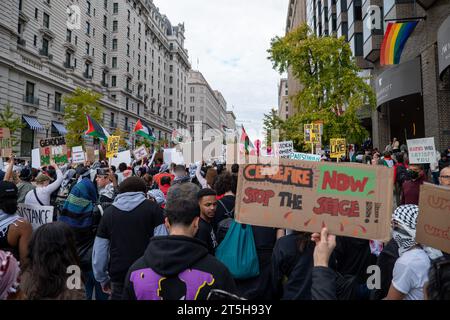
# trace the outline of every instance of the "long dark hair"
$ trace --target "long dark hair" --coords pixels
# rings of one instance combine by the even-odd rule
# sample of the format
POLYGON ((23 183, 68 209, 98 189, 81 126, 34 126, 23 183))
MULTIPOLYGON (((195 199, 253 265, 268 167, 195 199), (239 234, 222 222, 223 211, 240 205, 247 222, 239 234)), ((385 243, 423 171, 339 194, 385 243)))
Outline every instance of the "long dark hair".
POLYGON ((65 223, 59 222, 53 222, 39 227, 34 233, 30 241, 28 251, 28 256, 23 271, 23 276, 21 280, 21 287, 27 299, 37 300, 42 299, 54 299, 60 297, 68 290, 66 282, 68 277, 67 268, 72 265, 79 265, 79 259, 76 248, 74 232, 65 223))

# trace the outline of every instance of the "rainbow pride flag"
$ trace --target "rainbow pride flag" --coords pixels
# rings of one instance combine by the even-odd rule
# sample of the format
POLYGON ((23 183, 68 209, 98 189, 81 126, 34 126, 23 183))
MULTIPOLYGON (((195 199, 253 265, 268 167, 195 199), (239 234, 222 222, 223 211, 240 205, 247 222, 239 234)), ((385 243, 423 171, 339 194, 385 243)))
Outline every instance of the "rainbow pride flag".
POLYGON ((400 60, 403 49, 409 37, 415 28, 419 21, 410 21, 412 22, 396 23, 388 23, 387 29, 385 33, 381 48, 380 61, 381 66, 386 65, 398 64, 400 60))

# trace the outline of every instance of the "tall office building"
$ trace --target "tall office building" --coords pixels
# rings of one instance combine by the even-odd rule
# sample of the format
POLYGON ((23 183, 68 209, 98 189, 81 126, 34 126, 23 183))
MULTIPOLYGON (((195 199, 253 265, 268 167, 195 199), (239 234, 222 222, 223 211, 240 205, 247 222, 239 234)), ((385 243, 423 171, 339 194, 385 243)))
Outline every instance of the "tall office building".
POLYGON ((25 127, 16 134, 20 141, 19 156, 30 157, 32 148, 37 147, 39 139, 66 134, 63 119, 64 112, 63 95, 72 93, 76 87, 91 89, 102 94, 101 104, 104 108, 103 125, 111 132, 118 127, 129 133, 139 118, 153 128, 156 139, 169 140, 173 128, 185 128, 187 119, 186 107, 187 75, 190 66, 187 52, 184 46, 184 24, 173 26, 167 17, 161 13, 151 0, 3 0, 0 15, 0 111, 8 103, 12 105, 14 112, 22 116, 25 127))

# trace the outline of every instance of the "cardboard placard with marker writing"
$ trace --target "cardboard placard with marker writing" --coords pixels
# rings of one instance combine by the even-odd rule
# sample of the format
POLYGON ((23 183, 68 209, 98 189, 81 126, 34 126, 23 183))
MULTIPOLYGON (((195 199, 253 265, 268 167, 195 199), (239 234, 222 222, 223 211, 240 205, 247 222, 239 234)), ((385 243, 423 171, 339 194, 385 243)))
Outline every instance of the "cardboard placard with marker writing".
POLYGON ((8 157, 10 156, 12 152, 11 141, 10 132, 9 128, 0 128, 0 157, 8 157))
POLYGON ((280 159, 279 164, 273 166, 261 164, 248 164, 240 166, 236 205, 236 218, 238 222, 255 225, 291 229, 310 232, 320 232, 321 228, 326 226, 332 234, 368 239, 387 241, 390 237, 390 223, 392 214, 393 170, 383 166, 366 166, 358 164, 337 164, 329 163, 280 159))
POLYGON ((425 183, 420 187, 419 208, 419 212, 416 229, 416 241, 421 244, 424 244, 443 251, 450 254, 450 189, 440 186, 425 183))

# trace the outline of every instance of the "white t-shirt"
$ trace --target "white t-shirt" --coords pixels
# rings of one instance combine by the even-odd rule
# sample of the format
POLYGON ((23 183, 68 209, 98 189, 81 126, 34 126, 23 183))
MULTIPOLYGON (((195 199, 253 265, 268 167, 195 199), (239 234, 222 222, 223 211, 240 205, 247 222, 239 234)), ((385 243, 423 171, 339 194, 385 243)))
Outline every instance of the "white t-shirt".
POLYGON ((419 248, 415 248, 406 252, 396 261, 393 272, 393 278, 392 283, 395 288, 402 293, 405 294, 404 300, 424 300, 423 289, 424 284, 428 281, 428 274, 430 266, 430 260, 425 251, 419 248))

